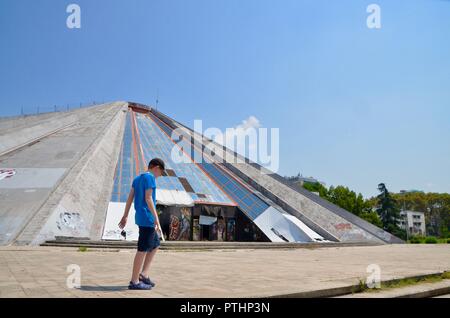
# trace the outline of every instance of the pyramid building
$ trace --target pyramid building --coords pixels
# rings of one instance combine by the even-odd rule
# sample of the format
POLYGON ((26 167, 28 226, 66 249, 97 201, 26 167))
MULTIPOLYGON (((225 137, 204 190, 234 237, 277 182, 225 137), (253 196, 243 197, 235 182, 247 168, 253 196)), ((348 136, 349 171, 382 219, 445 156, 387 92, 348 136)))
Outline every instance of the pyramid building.
POLYGON ((292 185, 282 177, 218 144, 149 106, 128 102, 116 102, 70 111, 0 119, 0 245, 38 244, 57 238, 74 238, 94 240, 137 240, 132 207, 124 239, 117 225, 122 215, 133 178, 145 171, 149 160, 157 156, 166 162, 166 173, 157 180, 157 207, 165 239, 171 241, 250 241, 273 242, 344 242, 376 244, 401 243, 400 239, 307 191, 292 185))

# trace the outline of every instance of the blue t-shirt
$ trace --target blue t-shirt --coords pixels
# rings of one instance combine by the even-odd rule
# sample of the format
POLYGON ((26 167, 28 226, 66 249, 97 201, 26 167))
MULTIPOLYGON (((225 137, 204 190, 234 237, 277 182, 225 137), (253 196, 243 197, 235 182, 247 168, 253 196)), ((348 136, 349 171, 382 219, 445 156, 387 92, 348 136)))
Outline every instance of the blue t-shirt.
POLYGON ((152 194, 152 200, 156 209, 156 181, 154 175, 150 172, 146 172, 136 177, 133 181, 132 187, 134 188, 134 196, 135 218, 135 222, 138 226, 149 227, 154 227, 154 217, 146 202, 145 197, 145 192, 149 189, 153 189, 152 194))

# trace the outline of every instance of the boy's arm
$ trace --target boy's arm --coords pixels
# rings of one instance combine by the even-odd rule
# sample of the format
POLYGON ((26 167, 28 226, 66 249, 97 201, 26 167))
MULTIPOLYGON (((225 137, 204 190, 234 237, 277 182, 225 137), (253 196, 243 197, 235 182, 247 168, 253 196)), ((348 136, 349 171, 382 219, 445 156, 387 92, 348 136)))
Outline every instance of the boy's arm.
POLYGON ((129 213, 130 208, 134 198, 134 188, 131 188, 126 204, 124 214, 119 224, 119 228, 123 229, 126 226, 127 220, 129 213))
MULTIPOLYGON (((152 196, 153 189, 151 188, 145 191, 145 198, 147 205, 151 211, 154 217, 156 228, 157 230, 161 231, 161 228, 158 215, 155 207, 153 203, 152 196)), ((162 232, 161 233, 162 235, 162 232)))

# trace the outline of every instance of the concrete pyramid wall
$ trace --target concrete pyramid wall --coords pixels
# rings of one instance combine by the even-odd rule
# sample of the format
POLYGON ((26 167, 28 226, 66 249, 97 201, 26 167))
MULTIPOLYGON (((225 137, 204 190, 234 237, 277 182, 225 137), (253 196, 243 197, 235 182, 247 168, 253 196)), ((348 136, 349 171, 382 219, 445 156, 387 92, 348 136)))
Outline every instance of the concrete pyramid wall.
POLYGON ((16 173, 9 178, 0 181, 1 208, 0 213, 0 244, 37 244, 56 236, 66 236, 100 238, 107 203, 110 195, 114 170, 117 160, 127 106, 127 102, 116 102, 72 111, 6 119, 0 121, 0 141, 2 153, 0 157, 0 169, 7 169, 16 173))

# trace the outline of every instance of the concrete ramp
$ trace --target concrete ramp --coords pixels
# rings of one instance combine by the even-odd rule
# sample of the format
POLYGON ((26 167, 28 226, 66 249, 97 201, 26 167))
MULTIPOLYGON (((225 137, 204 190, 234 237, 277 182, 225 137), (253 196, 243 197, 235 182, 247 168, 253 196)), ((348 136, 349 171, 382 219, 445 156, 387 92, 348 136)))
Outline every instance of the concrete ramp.
POLYGON ((335 205, 304 189, 298 189, 292 186, 280 176, 271 172, 257 164, 252 162, 236 153, 200 135, 189 128, 159 112, 152 110, 152 112, 168 125, 185 133, 187 137, 192 138, 192 143, 201 144, 205 153, 214 153, 217 164, 223 167, 238 177, 244 182, 284 211, 296 218, 312 231, 316 233, 325 240, 343 242, 397 243, 403 243, 402 240, 347 211, 335 205), (230 157, 235 160, 229 163, 230 157))
POLYGON ((0 170, 8 172, 8 176, 0 180, 0 245, 17 244, 37 244, 57 236, 89 237, 93 236, 100 237, 104 221, 101 211, 106 212, 107 199, 110 193, 120 140, 116 138, 122 134, 122 123, 125 115, 121 110, 128 105, 122 102, 117 102, 61 113, 46 114, 24 118, 14 118, 0 121, 0 153, 0 170))

